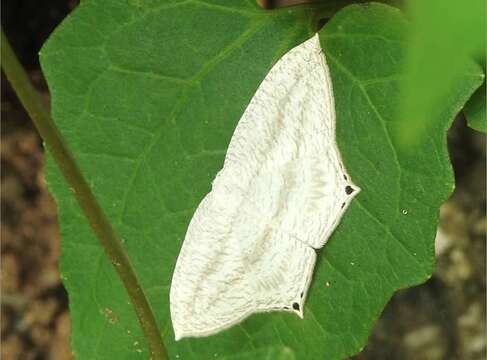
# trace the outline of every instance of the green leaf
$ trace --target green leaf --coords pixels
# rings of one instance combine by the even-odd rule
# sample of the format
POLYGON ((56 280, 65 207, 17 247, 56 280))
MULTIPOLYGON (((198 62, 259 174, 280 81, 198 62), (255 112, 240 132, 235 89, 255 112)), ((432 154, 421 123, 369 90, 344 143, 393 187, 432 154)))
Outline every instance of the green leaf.
MULTIPOLYGON (((396 130, 400 124, 395 111, 400 101, 401 63, 404 56, 404 39, 409 25, 398 10, 384 5, 350 6, 338 13, 320 33, 333 80, 337 115, 337 137, 344 161, 355 183, 362 188, 329 243, 321 250, 303 321, 293 314, 277 312, 255 315, 235 327, 211 337, 175 342, 169 316, 168 291, 176 258, 190 218, 223 163, 225 152, 236 123, 265 74, 283 53, 312 35, 310 24, 315 15, 306 8, 290 8, 274 12, 262 11, 250 1, 196 0, 179 2, 99 0, 84 1, 53 35, 42 51, 41 60, 52 94, 52 114, 93 189, 123 241, 155 311, 172 359, 236 358, 241 359, 340 359, 359 351, 386 302, 396 289, 422 282, 431 274, 434 256, 433 243, 439 206, 452 190, 453 182, 444 137, 451 120, 481 82, 481 70, 459 74, 459 81, 435 115, 430 135, 409 152, 397 146, 396 130)), ((63 240, 62 275, 69 294, 72 325, 73 350, 78 359, 148 359, 147 348, 126 293, 51 160, 47 165, 49 187, 57 199, 63 240)))
POLYGON ((487 133, 486 103, 486 85, 485 80, 482 85, 473 95, 466 104, 464 110, 468 125, 472 128, 480 132, 487 133))
POLYGON ((432 118, 441 118, 442 105, 451 100, 451 88, 462 83, 462 75, 466 73, 476 74, 478 67, 476 62, 485 64, 486 20, 486 2, 482 0, 473 0, 466 3, 459 1, 429 0, 412 0, 407 3, 412 23, 409 42, 407 47, 408 51, 404 60, 407 76, 401 87, 403 93, 398 115, 402 124, 397 130, 402 145, 406 147, 413 147, 430 135, 434 128, 432 118))
POLYGON ((293 352, 288 348, 282 346, 280 347, 272 347, 255 349, 250 351, 245 351, 232 355, 219 357, 217 352, 213 356, 221 359, 236 360, 258 359, 273 360, 294 360, 296 359, 293 352))

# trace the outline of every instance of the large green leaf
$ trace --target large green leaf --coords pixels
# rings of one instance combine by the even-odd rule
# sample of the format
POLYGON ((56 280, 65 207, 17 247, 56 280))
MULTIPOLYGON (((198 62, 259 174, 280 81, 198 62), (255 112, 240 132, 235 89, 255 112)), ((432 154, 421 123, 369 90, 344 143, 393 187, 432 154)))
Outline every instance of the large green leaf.
POLYGON ((249 351, 243 351, 228 355, 224 355, 220 356, 217 352, 213 356, 220 359, 237 360, 257 359, 268 360, 295 360, 296 358, 292 350, 284 346, 278 347, 262 347, 253 349, 249 351))
MULTIPOLYGON (((86 0, 52 37, 42 51, 41 60, 52 94, 52 113, 56 121, 102 205, 125 244, 157 316, 172 359, 236 358, 241 359, 338 359, 357 352, 364 346, 369 330, 394 290, 424 281, 431 272, 434 257, 433 242, 439 205, 453 188, 444 134, 451 120, 481 81, 481 70, 474 66, 447 92, 427 138, 410 151, 400 151, 395 137, 396 119, 405 35, 408 25, 398 10, 383 5, 351 6, 338 13, 320 33, 332 75, 337 109, 337 137, 344 161, 355 183, 362 188, 329 243, 321 250, 303 321, 293 314, 279 312, 256 315, 217 336, 175 342, 169 317, 168 289, 176 259, 187 225, 198 203, 210 189, 212 179, 222 165, 225 152, 236 123, 265 74, 284 52, 311 36, 311 12, 297 8, 266 13, 249 1, 226 1, 86 0)), ((126 293, 52 161, 48 162, 48 183, 58 202, 63 242, 62 275, 69 294, 74 351, 78 359, 148 359, 148 351, 126 293)))

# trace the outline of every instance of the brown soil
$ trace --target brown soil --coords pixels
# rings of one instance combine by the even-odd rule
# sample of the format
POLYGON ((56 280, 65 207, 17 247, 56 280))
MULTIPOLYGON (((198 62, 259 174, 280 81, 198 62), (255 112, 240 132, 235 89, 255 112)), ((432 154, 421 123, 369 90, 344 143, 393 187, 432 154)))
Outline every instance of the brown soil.
MULTIPOLYGON (((2 91, 1 179, 1 293, 1 359, 70 359, 69 339, 70 327, 66 294, 59 278, 58 265, 60 237, 57 222, 55 205, 46 188, 43 169, 44 163, 44 155, 39 136, 9 88, 3 87, 6 91, 2 91)), ((33 77, 38 82, 42 77, 33 77)))

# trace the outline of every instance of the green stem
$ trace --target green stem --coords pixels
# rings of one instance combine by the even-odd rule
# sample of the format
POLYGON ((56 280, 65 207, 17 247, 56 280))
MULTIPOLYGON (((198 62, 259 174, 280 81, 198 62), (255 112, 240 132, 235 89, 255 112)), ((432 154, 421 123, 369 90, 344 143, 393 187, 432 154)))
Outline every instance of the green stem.
POLYGON ((73 191, 76 198, 104 250, 120 277, 126 289, 135 310, 151 351, 152 359, 159 360, 169 359, 151 308, 123 246, 116 234, 82 174, 75 160, 67 146, 63 141, 61 134, 45 108, 37 92, 31 83, 25 71, 16 57, 2 29, 1 34, 1 67, 16 93, 19 99, 30 116, 69 186, 73 191))

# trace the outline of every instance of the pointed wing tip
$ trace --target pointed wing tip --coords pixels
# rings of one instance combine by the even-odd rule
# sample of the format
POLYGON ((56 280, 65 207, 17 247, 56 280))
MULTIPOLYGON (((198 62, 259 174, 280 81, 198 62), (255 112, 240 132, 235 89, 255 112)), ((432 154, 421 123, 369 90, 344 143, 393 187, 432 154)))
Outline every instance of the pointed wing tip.
POLYGON ((346 186, 345 187, 346 194, 352 199, 359 194, 362 190, 361 188, 351 181, 350 177, 348 175, 347 178, 345 182, 346 186))
POLYGON ((174 335, 175 341, 179 341, 184 338, 186 338, 191 335, 186 332, 182 330, 181 330, 179 326, 173 322, 174 335))
POLYGON ((363 190, 360 187, 352 183, 351 184, 351 185, 354 190, 355 194, 354 196, 358 195, 358 193, 359 193, 363 190))
POLYGON ((300 319, 304 319, 304 315, 303 310, 299 310, 301 311, 297 311, 296 313, 299 317, 300 319))
POLYGON ((210 328, 209 330, 193 330, 189 329, 183 330, 177 330, 177 325, 175 329, 174 328, 174 333, 175 341, 179 341, 183 339, 190 338, 194 338, 205 337, 213 335, 224 329, 217 328, 219 329, 210 328))

